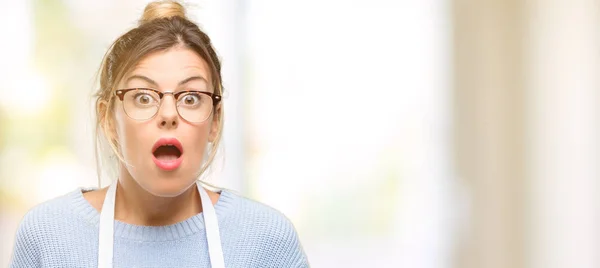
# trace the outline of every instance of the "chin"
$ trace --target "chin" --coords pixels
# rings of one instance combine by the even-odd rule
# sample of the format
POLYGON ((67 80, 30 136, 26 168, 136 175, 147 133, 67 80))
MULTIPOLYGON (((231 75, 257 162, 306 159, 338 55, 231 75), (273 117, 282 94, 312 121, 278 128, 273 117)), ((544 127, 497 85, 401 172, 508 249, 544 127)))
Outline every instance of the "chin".
POLYGON ((174 197, 180 195, 191 187, 195 184, 196 180, 169 179, 162 179, 158 178, 152 181, 139 182, 145 190, 153 195, 161 197, 174 197))

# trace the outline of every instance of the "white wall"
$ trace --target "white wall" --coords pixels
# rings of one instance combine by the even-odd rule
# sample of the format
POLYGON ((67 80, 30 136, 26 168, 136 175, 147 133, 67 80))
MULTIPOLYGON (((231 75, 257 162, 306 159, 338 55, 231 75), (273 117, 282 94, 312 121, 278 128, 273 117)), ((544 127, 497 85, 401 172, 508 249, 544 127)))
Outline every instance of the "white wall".
POLYGON ((598 26, 600 22, 599 1, 575 0, 540 1, 530 2, 527 12, 530 16, 526 46, 531 91, 528 97, 528 142, 531 152, 529 158, 531 169, 531 204, 529 217, 530 259, 529 267, 538 268, 580 267, 585 268, 600 267, 600 232, 600 167, 600 107, 600 33, 598 26))

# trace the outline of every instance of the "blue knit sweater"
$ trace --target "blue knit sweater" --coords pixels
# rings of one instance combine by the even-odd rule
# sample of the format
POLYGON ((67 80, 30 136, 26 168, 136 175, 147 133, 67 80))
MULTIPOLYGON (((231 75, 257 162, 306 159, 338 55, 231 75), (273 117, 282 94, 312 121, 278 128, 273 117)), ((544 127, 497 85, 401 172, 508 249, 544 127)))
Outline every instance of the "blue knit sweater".
MULTIPOLYGON (((16 235, 14 252, 11 261, 11 267, 97 267, 99 213, 83 196, 81 188, 66 195, 38 205, 26 214, 19 227, 16 235)), ((226 267, 309 267, 308 262, 292 223, 278 211, 254 201, 239 196, 227 190, 223 190, 215 207, 218 220, 225 263, 226 267)), ((131 225, 120 221, 115 221, 113 267, 210 267, 203 216, 199 214, 173 225, 156 227, 131 225)))

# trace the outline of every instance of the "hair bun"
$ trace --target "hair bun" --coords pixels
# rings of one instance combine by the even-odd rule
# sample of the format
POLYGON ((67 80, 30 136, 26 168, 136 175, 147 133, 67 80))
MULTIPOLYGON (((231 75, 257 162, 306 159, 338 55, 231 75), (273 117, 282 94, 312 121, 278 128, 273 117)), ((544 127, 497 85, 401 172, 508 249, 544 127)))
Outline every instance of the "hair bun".
POLYGON ((183 5, 178 2, 174 1, 155 1, 148 4, 145 8, 142 16, 139 21, 139 25, 142 25, 156 19, 175 17, 179 17, 186 18, 185 9, 183 5))

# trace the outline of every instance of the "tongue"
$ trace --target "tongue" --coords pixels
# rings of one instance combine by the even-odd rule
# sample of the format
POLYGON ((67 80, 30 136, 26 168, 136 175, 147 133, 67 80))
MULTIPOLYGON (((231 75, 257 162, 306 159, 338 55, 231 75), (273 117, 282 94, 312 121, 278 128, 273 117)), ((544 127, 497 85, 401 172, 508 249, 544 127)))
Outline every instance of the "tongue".
POLYGON ((154 153, 154 155, 158 160, 163 161, 172 161, 177 159, 180 155, 180 153, 178 149, 172 146, 160 146, 154 153))

